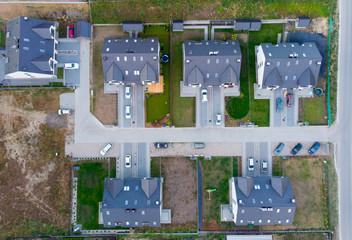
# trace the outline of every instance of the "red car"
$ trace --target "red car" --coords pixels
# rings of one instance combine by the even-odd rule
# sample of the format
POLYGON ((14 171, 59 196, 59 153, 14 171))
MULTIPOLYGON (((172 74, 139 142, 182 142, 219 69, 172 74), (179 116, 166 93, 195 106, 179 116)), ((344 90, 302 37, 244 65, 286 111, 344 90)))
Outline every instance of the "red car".
POLYGON ((74 36, 74 26, 69 26, 69 38, 73 38, 74 36))
POLYGON ((287 93, 287 107, 292 107, 293 105, 293 96, 290 92, 288 95, 287 93))

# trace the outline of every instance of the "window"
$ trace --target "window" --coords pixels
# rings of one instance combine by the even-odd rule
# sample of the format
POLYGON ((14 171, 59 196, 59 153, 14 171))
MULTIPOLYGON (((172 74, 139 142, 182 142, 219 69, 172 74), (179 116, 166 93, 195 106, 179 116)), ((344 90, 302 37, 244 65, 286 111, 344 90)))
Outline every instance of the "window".
POLYGON ((152 46, 151 51, 154 51, 154 48, 152 46))
POLYGON ((286 74, 285 79, 286 80, 288 80, 288 76, 286 74))
POLYGON ((252 200, 253 205, 254 204, 256 203, 256 202, 254 198, 252 200))
POLYGON ((129 191, 130 187, 128 186, 124 186, 124 191, 129 191))
POLYGON ((287 62, 287 66, 290 66, 290 62, 287 62))
POLYGON ((289 219, 288 220, 287 218, 286 223, 289 223, 289 219))
POLYGON ((240 223, 243 223, 243 220, 240 220, 240 223))
POLYGON ((278 221, 278 224, 281 224, 281 221, 278 221))
POLYGON ((245 213, 245 210, 243 209, 242 208, 241 213, 245 213))
POLYGON ((311 65, 312 64, 312 60, 309 60, 309 65, 311 65))
POLYGON ((279 67, 280 66, 280 62, 277 62, 277 67, 279 67))
POLYGON ((105 212, 107 213, 105 214, 110 215, 110 212, 108 211, 105 212))
POLYGON ((277 213, 280 213, 280 209, 277 209, 277 213))
POLYGON ((134 205, 137 205, 137 200, 134 200, 134 205))
POLYGON ((27 47, 23 47, 23 51, 24 50, 28 51, 30 49, 27 47))
POLYGON ((41 42, 39 43, 44 45, 45 43, 45 41, 39 41, 41 42))
POLYGON ((229 59, 226 59, 226 64, 229 64, 229 59))
POLYGON ((135 186, 135 191, 138 191, 139 187, 137 186, 135 186))
POLYGON ((272 220, 267 220, 267 223, 270 223, 271 221, 272 220))
POLYGON ((298 65, 299 64, 299 60, 296 60, 295 64, 298 65))
POLYGON ((134 75, 140 75, 140 71, 136 70, 134 71, 134 75))
POLYGON ((120 61, 120 57, 117 57, 117 61, 120 61))
POLYGON ((125 75, 128 75, 128 70, 126 70, 125 73, 125 75))
POLYGON ((7 38, 11 37, 10 36, 10 32, 7 32, 6 35, 7 38))
POLYGON ((145 215, 145 211, 144 210, 140 213, 143 215, 145 215))
POLYGON ((151 204, 150 200, 147 200, 147 205, 150 205, 151 204))
POLYGON ((27 38, 22 39, 26 42, 27 42, 31 41, 27 38))
POLYGON ((143 56, 141 56, 140 59, 140 61, 143 61, 143 56))
POLYGON ((129 225, 129 222, 126 222, 126 225, 129 225))
POLYGON ((259 223, 262 223, 262 220, 259 220, 259 223))
POLYGON ((215 78, 218 78, 218 73, 215 73, 215 78))
POLYGON ((136 61, 136 57, 134 55, 133 57, 133 61, 136 61))
POLYGON ((210 64, 210 59, 207 59, 207 64, 210 64))
POLYGON ((111 225, 111 222, 108 222, 108 225, 111 225))
POLYGON ((267 54, 270 56, 272 56, 272 54, 270 53, 267 54))
POLYGON ((216 59, 216 63, 219 64, 219 59, 216 59))
POLYGON ((296 80, 296 76, 293 76, 293 80, 296 80))
POLYGON ((288 209, 288 213, 291 213, 292 209, 288 209))
POLYGON ((260 189, 260 185, 259 184, 255 184, 257 185, 254 185, 255 190, 256 189, 260 189))
POLYGON ((153 222, 153 225, 156 225, 156 222, 153 222))
POLYGON ((40 49, 41 54, 42 53, 45 53, 45 50, 44 49, 40 49))
POLYGON ((272 203, 272 199, 270 197, 268 200, 270 204, 272 203))
POLYGON ((207 72, 206 77, 209 78, 210 76, 209 72, 208 74, 207 72))
POLYGON ((267 183, 265 186, 267 190, 269 189, 269 185, 267 183))
POLYGON ((128 200, 125 200, 125 204, 127 207, 128 203, 128 200))
POLYGON ((127 61, 127 56, 124 56, 124 61, 127 61))
POLYGON ((138 222, 135 222, 135 225, 138 225, 138 222))

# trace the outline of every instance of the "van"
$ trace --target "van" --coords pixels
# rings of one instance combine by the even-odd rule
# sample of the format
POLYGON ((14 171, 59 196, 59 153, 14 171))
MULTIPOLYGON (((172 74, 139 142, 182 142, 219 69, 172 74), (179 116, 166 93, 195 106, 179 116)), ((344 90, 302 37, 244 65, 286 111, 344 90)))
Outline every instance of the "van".
POLYGON ((208 102, 207 91, 207 89, 202 89, 201 91, 202 99, 202 103, 204 103, 208 102))
POLYGON ((100 154, 104 156, 112 147, 114 145, 112 143, 108 143, 100 152, 100 154))
POLYGON ((203 143, 193 143, 193 147, 196 149, 201 149, 205 148, 205 144, 203 143))

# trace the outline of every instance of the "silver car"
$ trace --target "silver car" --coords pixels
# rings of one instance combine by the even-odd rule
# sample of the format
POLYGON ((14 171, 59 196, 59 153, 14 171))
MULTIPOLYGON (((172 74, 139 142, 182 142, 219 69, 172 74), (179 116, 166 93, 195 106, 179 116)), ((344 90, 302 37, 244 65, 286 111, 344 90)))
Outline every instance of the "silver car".
POLYGON ((100 152, 100 154, 104 156, 112 147, 114 145, 112 143, 108 143, 100 152))

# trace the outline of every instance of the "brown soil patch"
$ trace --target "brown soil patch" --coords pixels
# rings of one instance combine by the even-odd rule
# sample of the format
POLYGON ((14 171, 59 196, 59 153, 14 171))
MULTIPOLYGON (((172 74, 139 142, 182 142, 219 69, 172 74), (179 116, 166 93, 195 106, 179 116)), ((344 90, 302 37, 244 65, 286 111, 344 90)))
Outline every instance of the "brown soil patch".
POLYGON ((171 207, 172 215, 172 224, 181 224, 192 223, 197 221, 197 183, 196 178, 195 161, 191 161, 186 158, 165 158, 161 160, 162 176, 164 176, 163 195, 163 208, 167 209, 171 207))
POLYGON ((1 135, 0 142, 0 194, 0 236, 29 235, 35 232, 55 234, 59 231, 69 231, 70 199, 70 175, 71 171, 70 164, 64 157, 64 150, 66 129, 51 129, 46 125, 47 113, 57 111, 59 103, 59 94, 63 92, 59 90, 43 90, 39 95, 37 90, 29 90, 25 91, 0 91, 0 131, 1 135), (45 111, 37 110, 42 104, 46 104, 45 111))
POLYGON ((129 34, 122 31, 122 26, 109 26, 105 27, 98 26, 94 26, 93 31, 93 40, 96 41, 102 41, 106 38, 118 38, 129 37, 129 34))
POLYGON ((295 24, 289 25, 291 24, 285 24, 285 29, 286 31, 297 32, 303 32, 316 33, 320 33, 324 35, 326 37, 328 37, 329 29, 329 19, 327 18, 315 18, 314 20, 313 18, 308 28, 304 28, 300 29, 301 28, 295 28, 295 24))
POLYGON ((59 17, 66 16, 78 20, 89 20, 89 11, 88 13, 89 8, 88 4, 41 4, 31 4, 33 5, 27 4, 17 4, 13 3, 11 4, 0 4, 0 19, 5 20, 9 20, 15 18, 19 16, 24 16, 43 19, 54 20, 56 21, 59 17))

